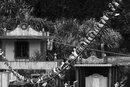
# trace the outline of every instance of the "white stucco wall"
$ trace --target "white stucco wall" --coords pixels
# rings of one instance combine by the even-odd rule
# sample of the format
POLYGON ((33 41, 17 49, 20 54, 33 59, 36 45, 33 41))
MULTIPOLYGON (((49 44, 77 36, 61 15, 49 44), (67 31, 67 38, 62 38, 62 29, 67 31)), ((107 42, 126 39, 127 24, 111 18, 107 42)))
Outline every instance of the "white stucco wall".
POLYGON ((30 57, 34 56, 35 52, 37 51, 41 52, 40 43, 40 41, 38 40, 32 40, 30 41, 29 42, 29 55, 30 57))
POLYGON ((14 40, 6 40, 4 41, 3 42, 3 43, 5 47, 5 56, 9 61, 13 61, 14 59, 14 40))
MULTIPOLYGON (((4 46, 5 50, 5 57, 10 61, 15 61, 15 57, 14 48, 15 50, 14 46, 15 48, 14 44, 15 40, 7 40, 3 41, 3 43, 5 47, 4 46)), ((29 57, 35 56, 34 55, 35 51, 37 51, 41 52, 40 43, 40 41, 38 40, 30 40, 29 43, 29 57)))

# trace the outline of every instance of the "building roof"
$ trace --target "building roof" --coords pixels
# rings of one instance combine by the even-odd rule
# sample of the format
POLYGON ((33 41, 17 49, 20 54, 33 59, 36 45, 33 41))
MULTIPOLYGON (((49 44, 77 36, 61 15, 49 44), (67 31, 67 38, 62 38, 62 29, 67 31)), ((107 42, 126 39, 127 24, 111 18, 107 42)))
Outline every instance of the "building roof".
POLYGON ((1 39, 5 40, 3 39, 7 40, 12 39, 10 40, 15 39, 24 39, 35 40, 39 40, 50 39, 54 39, 56 37, 52 36, 0 36, 0 40, 1 39))
POLYGON ((45 32, 43 28, 42 31, 37 31, 34 29, 29 25, 28 24, 27 28, 23 29, 19 24, 14 30, 9 31, 5 29, 2 30, 1 33, 0 39, 7 39, 5 40, 10 39, 33 39, 37 40, 48 39, 54 39, 55 37, 54 36, 50 36, 49 32, 45 32))
POLYGON ((77 67, 105 67, 118 66, 130 66, 130 57, 128 56, 129 57, 123 56, 113 56, 109 57, 108 55, 107 59, 107 63, 104 63, 104 59, 98 59, 95 57, 90 57, 86 59, 82 59, 80 64, 80 62, 74 66, 77 67))
POLYGON ((76 64, 75 67, 111 67, 113 65, 111 64, 76 64))

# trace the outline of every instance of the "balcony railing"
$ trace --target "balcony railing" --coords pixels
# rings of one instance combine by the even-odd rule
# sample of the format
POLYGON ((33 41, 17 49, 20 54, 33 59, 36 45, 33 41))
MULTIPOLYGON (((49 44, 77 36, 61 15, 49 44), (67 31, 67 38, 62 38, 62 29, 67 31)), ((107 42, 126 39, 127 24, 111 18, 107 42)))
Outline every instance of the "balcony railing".
MULTIPOLYGON (((42 69, 49 70, 53 68, 58 66, 60 63, 60 61, 49 61, 41 62, 37 62, 23 61, 19 62, 21 61, 9 61, 10 66, 14 69, 42 69)), ((4 64, 5 63, 1 61, 0 64, 0 69, 8 69, 8 67, 4 64)))

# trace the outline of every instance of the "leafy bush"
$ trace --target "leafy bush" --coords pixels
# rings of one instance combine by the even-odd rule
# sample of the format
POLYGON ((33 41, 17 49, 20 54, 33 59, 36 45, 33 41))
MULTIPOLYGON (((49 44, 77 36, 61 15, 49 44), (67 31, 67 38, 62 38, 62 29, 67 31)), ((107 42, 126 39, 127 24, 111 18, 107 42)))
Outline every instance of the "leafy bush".
MULTIPOLYGON (((73 47, 77 46, 79 43, 80 39, 81 39, 88 36, 87 34, 88 32, 89 31, 94 29, 97 22, 95 19, 91 18, 92 19, 87 19, 80 23, 79 22, 78 20, 74 19, 66 19, 56 20, 54 23, 53 21, 54 27, 52 28, 56 28, 54 30, 54 34, 56 38, 55 37, 54 43, 54 47, 53 51, 57 53, 60 59, 61 58, 66 59, 71 53, 73 49, 73 47)), ((119 32, 115 31, 111 28, 105 27, 100 34, 96 36, 92 46, 94 48, 96 48, 100 47, 101 43, 104 43, 107 47, 111 49, 118 48, 119 46, 119 44, 122 39, 122 37, 119 32)))
POLYGON ((30 57, 30 61, 45 61, 45 57, 44 59, 43 54, 38 51, 35 51, 34 56, 30 57))

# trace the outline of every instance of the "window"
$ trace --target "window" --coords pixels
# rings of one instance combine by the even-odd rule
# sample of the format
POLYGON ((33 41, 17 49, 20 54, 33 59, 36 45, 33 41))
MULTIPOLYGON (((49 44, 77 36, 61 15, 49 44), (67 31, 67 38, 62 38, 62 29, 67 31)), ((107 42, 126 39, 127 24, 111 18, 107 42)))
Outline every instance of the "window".
POLYGON ((15 44, 15 58, 18 59, 25 59, 29 58, 29 43, 26 41, 21 41, 23 40, 19 41, 16 41, 15 44))

